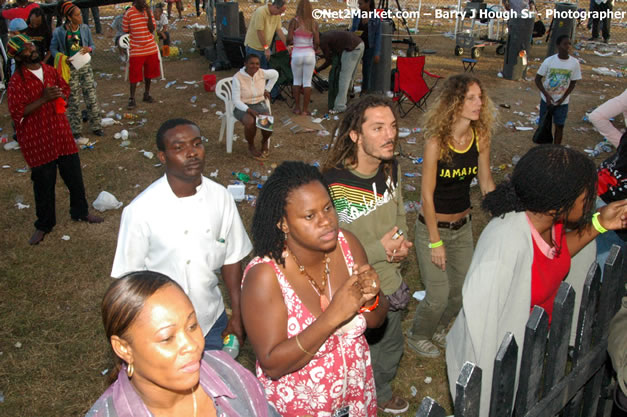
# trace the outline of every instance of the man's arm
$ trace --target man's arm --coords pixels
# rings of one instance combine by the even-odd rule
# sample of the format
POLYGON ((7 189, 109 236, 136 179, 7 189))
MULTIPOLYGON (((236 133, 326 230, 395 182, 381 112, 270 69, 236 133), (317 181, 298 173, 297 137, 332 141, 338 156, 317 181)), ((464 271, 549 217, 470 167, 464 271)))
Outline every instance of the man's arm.
POLYGON ((286 47, 287 45, 287 40, 282 28, 281 24, 279 23, 277 30, 276 28, 276 33, 279 38, 284 44, 286 47))
POLYGON ((319 72, 325 69, 332 64, 332 54, 330 50, 329 46, 327 42, 324 42, 320 44, 320 49, 322 50, 325 61, 320 67, 316 68, 315 72, 319 72))
POLYGON ((145 260, 149 250, 149 239, 148 235, 144 229, 142 220, 140 215, 135 213, 132 206, 129 206, 124 209, 121 219, 116 250, 111 273, 112 278, 119 278, 129 272, 146 269, 145 260))
POLYGON ((576 84, 576 82, 575 80, 571 80, 569 84, 569 86, 566 91, 562 96, 555 104, 557 106, 561 105, 563 102, 570 94, 574 89, 576 84))
POLYGON ((551 96, 546 90, 543 85, 542 80, 543 76, 539 74, 536 74, 535 79, 535 83, 538 88, 543 95, 544 95, 547 105, 553 105, 553 101, 551 96))
POLYGON ((146 10, 147 18, 147 27, 150 33, 154 33, 155 29, 156 23, 151 10, 148 6, 144 9, 146 10))
POLYGON ((243 272, 240 261, 233 264, 225 265, 221 268, 222 278, 227 288, 229 295, 232 314, 222 335, 224 337, 229 334, 235 334, 242 345, 245 339, 245 334, 242 322, 240 305, 241 291, 241 287, 243 272))
POLYGON ((57 87, 48 87, 44 89, 44 93, 41 97, 30 103, 26 103, 23 99, 23 94, 20 93, 25 87, 19 75, 14 75, 9 82, 8 93, 8 105, 11 116, 16 123, 20 123, 23 118, 29 115, 41 107, 41 106, 55 98, 61 96, 61 90, 57 87))
POLYGON ((129 17, 131 9, 128 9, 124 14, 122 18, 122 22, 121 27, 122 25, 122 31, 126 33, 130 33, 130 17, 129 17))
POLYGON ((260 44, 263 46, 267 45, 265 38, 265 34, 263 30, 256 30, 257 34, 260 44))

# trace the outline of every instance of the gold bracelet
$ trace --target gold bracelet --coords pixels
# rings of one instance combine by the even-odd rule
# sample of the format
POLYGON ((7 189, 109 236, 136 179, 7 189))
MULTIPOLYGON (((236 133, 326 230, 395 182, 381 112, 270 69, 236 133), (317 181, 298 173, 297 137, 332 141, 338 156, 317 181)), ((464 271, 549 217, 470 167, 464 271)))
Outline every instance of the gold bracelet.
POLYGON ((311 353, 304 349, 300 342, 298 338, 298 333, 295 337, 296 342, 301 351, 308 355, 313 357, 315 355, 311 353))

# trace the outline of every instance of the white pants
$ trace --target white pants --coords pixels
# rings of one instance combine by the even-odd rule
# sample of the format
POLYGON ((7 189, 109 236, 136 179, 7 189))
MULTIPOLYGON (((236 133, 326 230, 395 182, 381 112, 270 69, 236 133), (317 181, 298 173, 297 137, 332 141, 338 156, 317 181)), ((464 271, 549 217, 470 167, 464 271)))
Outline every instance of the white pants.
POLYGON ((312 83, 312 78, 316 60, 315 54, 312 50, 308 50, 302 53, 300 53, 295 49, 292 55, 291 63, 291 67, 293 75, 293 85, 306 87, 311 87, 312 83))

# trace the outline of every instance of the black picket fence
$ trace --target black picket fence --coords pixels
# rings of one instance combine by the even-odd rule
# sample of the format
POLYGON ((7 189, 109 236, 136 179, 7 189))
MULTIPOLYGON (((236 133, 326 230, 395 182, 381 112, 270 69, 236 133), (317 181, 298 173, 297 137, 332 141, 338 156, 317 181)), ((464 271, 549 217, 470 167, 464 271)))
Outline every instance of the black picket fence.
MULTIPOLYGON (((547 313, 540 307, 535 306, 526 325, 518 388, 514 393, 518 348, 517 342, 511 333, 506 333, 495 358, 493 379, 491 388, 490 417, 551 417, 561 413, 563 417, 577 416, 586 417, 592 416, 609 417, 612 409, 612 392, 615 387, 607 353, 607 341, 610 320, 619 308, 624 289, 627 272, 623 261, 624 255, 619 247, 614 244, 604 267, 602 282, 600 268, 595 262, 591 265, 584 284, 578 320, 575 347, 569 351, 569 343, 575 304, 575 292, 568 283, 562 282, 555 300, 550 333, 547 313)), ((475 417, 479 415, 481 388, 481 369, 473 363, 465 362, 456 384, 456 394, 454 402, 455 417, 475 417)), ((415 417, 445 417, 445 410, 432 398, 425 397, 415 417)))

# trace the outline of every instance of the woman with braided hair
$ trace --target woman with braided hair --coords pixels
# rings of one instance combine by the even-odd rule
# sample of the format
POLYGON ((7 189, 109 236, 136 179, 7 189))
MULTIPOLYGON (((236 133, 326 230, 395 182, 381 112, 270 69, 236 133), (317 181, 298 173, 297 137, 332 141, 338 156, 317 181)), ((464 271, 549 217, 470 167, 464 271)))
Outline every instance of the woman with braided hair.
POLYGON ((315 167, 299 162, 287 162, 277 167, 262 189, 257 203, 252 226, 252 234, 255 256, 245 270, 241 300, 243 322, 257 358, 257 376, 264 387, 268 400, 284 417, 312 415, 364 417, 377 415, 375 387, 368 344, 363 334, 367 327, 378 327, 384 322, 388 308, 387 300, 381 293, 381 284, 377 274, 368 263, 363 247, 352 233, 339 228, 336 213, 323 177, 315 167))
POLYGON ((70 62, 80 55, 92 54, 95 46, 89 27, 83 23, 80 8, 70 1, 60 2, 60 9, 66 20, 65 24, 56 28, 53 33, 50 49, 53 59, 58 54, 65 55, 69 61, 70 73, 69 83, 71 91, 68 101, 67 114, 75 139, 87 141, 81 138, 82 126, 82 117, 80 109, 80 101, 81 95, 85 102, 92 133, 98 136, 105 135, 101 126, 101 118, 93 71, 89 61, 77 69, 70 62))
MULTIPOLYGON (((593 162, 584 154, 559 145, 543 145, 532 148, 516 165, 511 180, 499 184, 494 191, 486 195, 482 205, 493 217, 480 236, 462 291, 463 301, 462 308, 446 339, 447 343, 446 358, 451 392, 455 395, 456 380, 464 363, 469 360, 482 368, 482 387, 480 416, 487 417, 489 409, 494 359, 499 346, 507 331, 513 333, 519 347, 523 346, 525 325, 534 306, 538 305, 547 312, 550 325, 554 300, 561 282, 568 276, 584 273, 595 258, 593 253, 586 259, 576 261, 585 268, 575 268, 575 259, 570 260, 600 233, 627 227, 627 200, 611 203, 593 214, 596 191, 596 170, 593 162)), ((519 348, 518 357, 519 362, 523 349, 519 348)), ((580 254, 583 258, 588 255, 587 251, 580 254)))

